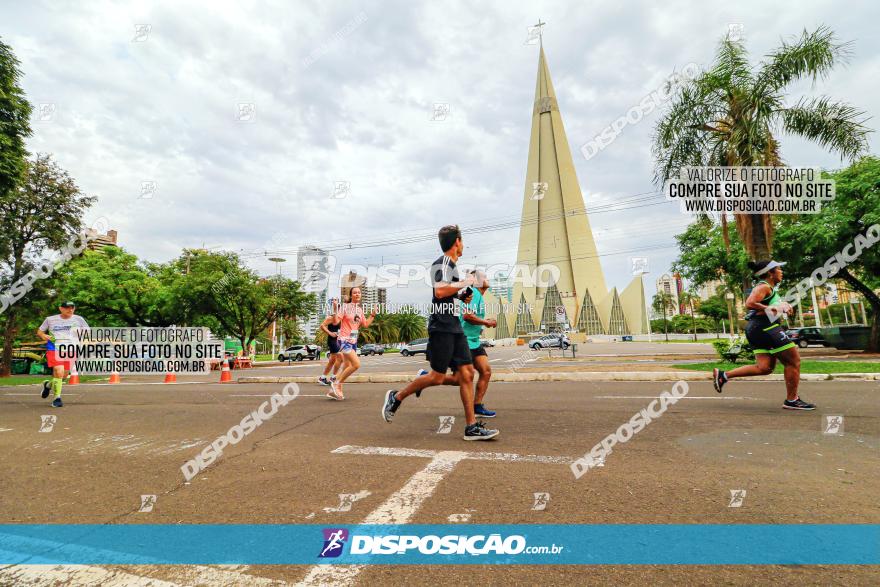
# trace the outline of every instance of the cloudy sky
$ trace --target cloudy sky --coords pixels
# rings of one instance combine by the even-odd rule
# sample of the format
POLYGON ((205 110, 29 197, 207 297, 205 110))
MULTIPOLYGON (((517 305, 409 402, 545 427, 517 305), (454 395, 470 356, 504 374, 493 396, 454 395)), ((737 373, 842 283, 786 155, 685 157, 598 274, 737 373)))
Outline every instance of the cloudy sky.
MULTIPOLYGON (((544 20, 544 44, 577 171, 609 285, 627 285, 632 255, 650 258, 651 282, 675 259, 674 236, 688 223, 675 204, 640 196, 637 207, 610 213, 607 205, 653 190, 650 136, 659 111, 626 128, 611 145, 587 161, 577 149, 688 63, 706 64, 731 23, 740 23, 755 61, 779 44, 780 39, 825 24, 853 46, 851 62, 823 82, 792 87, 791 102, 806 94, 827 94, 860 107, 876 123, 880 110, 877 2, 802 2, 570 2, 382 2, 29 2, 3 5, 0 35, 22 61, 24 91, 35 106, 31 152, 48 152, 75 177, 83 190, 100 198, 88 218, 107 217, 120 234, 120 245, 146 259, 165 262, 188 246, 240 251, 261 274, 276 270, 267 257, 284 256, 283 274, 295 277, 295 249, 302 244, 353 248, 334 251, 339 263, 424 263, 440 254, 434 239, 367 248, 364 243, 434 234, 442 224, 459 223, 464 228, 517 222, 521 210, 538 48, 525 43, 528 25, 544 20), (350 182, 346 198, 331 199, 336 182, 350 182), (446 120, 434 120, 434 104, 449 104, 446 120)), ((518 230, 515 226, 466 236, 465 261, 483 264, 515 262, 518 230)), ((840 159, 798 139, 782 136, 783 155, 790 165, 840 167, 840 159)), ((424 301, 427 286, 390 292, 391 302, 424 301)), ((871 135, 871 150, 879 153, 877 135, 871 135)))

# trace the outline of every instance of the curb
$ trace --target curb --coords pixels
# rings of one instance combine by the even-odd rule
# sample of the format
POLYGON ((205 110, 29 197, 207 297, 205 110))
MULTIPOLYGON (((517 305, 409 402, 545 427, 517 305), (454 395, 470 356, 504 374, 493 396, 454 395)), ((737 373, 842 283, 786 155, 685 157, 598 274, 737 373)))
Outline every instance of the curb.
MULTIPOLYGON (((581 381, 686 381, 711 381, 711 374, 703 372, 683 371, 666 371, 664 372, 544 372, 522 373, 492 373, 492 382, 581 381)), ((376 373, 351 376, 346 382, 353 383, 392 383, 409 382, 415 377, 409 373, 376 373)), ((880 380, 880 373, 843 373, 841 374, 801 374, 800 381, 856 380, 871 381, 880 380)), ((246 376, 237 379, 237 383, 315 383, 315 376, 246 376)), ((747 378, 750 380, 765 381, 784 381, 783 374, 773 374, 767 376, 747 378)))

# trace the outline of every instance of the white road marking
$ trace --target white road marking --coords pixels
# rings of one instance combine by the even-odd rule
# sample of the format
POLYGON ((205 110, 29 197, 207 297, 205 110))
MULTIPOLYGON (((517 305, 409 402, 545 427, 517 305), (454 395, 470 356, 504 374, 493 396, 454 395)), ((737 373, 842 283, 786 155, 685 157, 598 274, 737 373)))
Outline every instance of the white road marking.
POLYGON ((323 511, 328 513, 337 512, 344 512, 351 511, 353 503, 367 497, 372 493, 367 490, 362 490, 354 494, 338 494, 340 501, 339 505, 335 507, 327 507, 323 508, 323 511))
MULTIPOLYGON (((232 394, 227 397, 272 397, 272 394, 232 394)), ((326 394, 304 394, 300 393, 297 397, 326 397, 326 394)))
MULTIPOLYGON (((702 399, 717 400, 756 400, 761 398, 741 396, 730 396, 719 395, 715 396, 684 396, 678 400, 698 400, 702 399)), ((595 399, 660 399, 660 396, 595 396, 595 399)))
POLYGON ((1 428, 0 427, 0 432, 11 431, 12 431, 15 429, 1 428))
MULTIPOLYGON (((370 455, 432 458, 426 467, 413 475, 401 489, 396 491, 376 509, 366 516, 362 524, 385 524, 389 525, 406 524, 412 519, 425 501, 429 498, 446 475, 451 472, 459 462, 466 459, 483 460, 498 460, 510 462, 528 462, 562 464, 571 463, 573 459, 565 457, 526 455, 518 455, 510 453, 491 453, 452 451, 441 451, 401 448, 379 447, 366 447, 346 445, 331 451, 336 454, 370 455)), ((361 565, 317 565, 312 567, 300 584, 307 586, 334 586, 341 587, 351 585, 365 566, 361 565)))
POLYGON ((147 566, 139 568, 151 571, 169 569, 180 572, 175 582, 142 576, 119 570, 87 565, 16 565, 0 570, 0 579, 8 579, 10 584, 34 587, 54 587, 58 585, 73 587, 101 585, 103 587, 179 587, 183 585, 251 585, 265 587, 281 586, 287 583, 241 572, 250 567, 239 565, 220 565, 212 566, 194 565, 166 567, 147 566))

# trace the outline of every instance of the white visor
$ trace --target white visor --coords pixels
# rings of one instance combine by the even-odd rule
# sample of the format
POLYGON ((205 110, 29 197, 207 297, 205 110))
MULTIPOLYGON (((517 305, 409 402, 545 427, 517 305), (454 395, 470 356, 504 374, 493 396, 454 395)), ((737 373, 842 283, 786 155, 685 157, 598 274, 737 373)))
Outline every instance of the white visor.
POLYGON ((787 262, 779 262, 775 261, 772 261, 765 267, 754 274, 755 276, 759 276, 764 274, 778 267, 784 266, 787 262))

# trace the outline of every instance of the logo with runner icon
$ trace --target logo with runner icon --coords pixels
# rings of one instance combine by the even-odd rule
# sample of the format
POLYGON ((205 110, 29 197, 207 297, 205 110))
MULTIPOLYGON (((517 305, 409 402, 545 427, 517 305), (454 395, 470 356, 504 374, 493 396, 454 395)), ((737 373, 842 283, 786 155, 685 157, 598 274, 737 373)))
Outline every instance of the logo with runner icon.
POLYGON ((346 542, 349 536, 349 530, 342 528, 326 528, 322 530, 324 537, 323 548, 319 554, 319 558, 332 558, 339 557, 342 553, 346 542))

